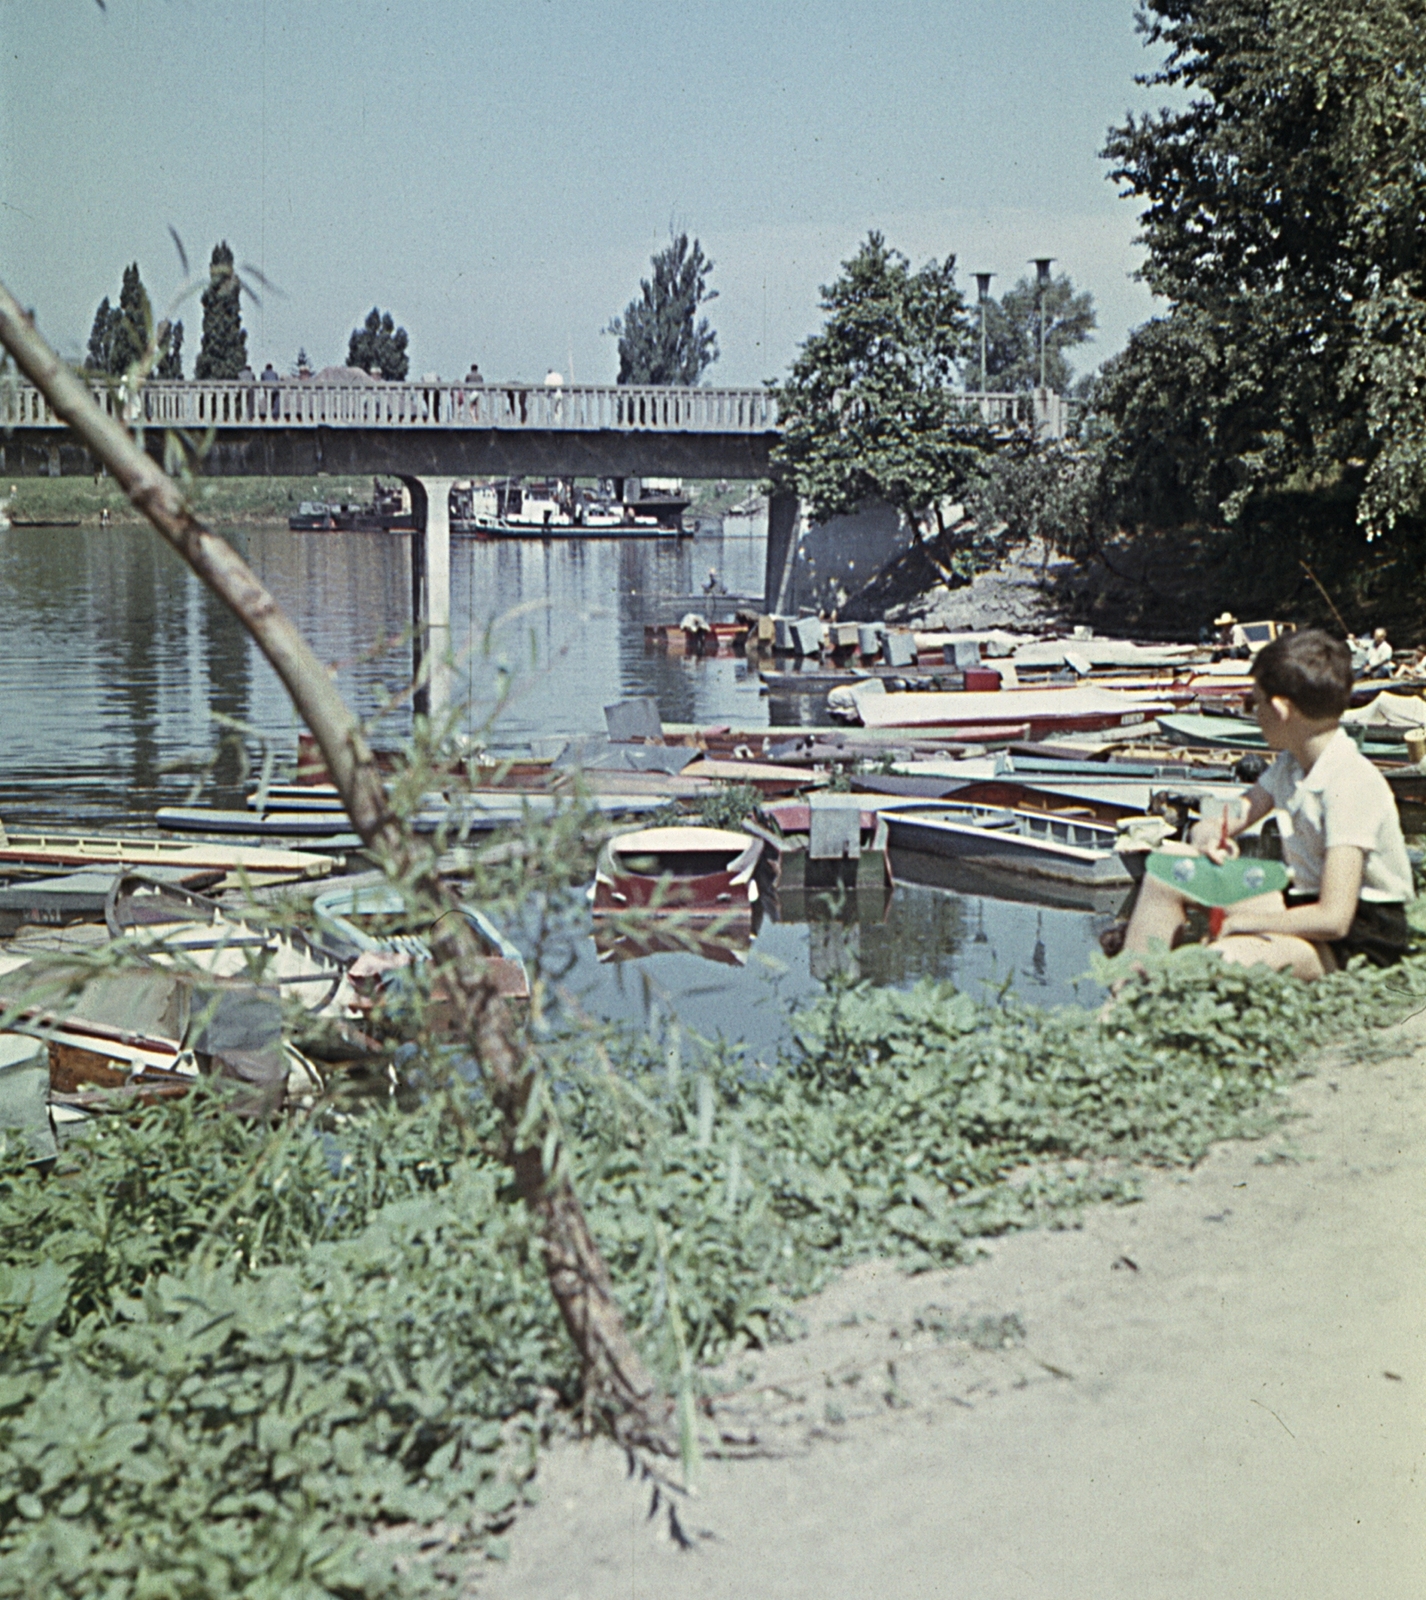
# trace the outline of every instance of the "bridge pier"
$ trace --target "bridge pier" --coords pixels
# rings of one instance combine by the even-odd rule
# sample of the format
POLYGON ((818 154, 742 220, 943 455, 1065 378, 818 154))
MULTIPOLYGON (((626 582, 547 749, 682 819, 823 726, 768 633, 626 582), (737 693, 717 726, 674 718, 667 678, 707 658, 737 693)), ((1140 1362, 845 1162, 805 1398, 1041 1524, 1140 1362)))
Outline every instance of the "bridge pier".
POLYGON ((771 614, 783 614, 790 601, 803 515, 796 491, 779 490, 773 492, 769 500, 767 540, 766 544, 764 610, 771 614))
POLYGON ((437 723, 450 707, 452 682, 451 664, 449 496, 455 477, 405 475, 401 477, 411 496, 414 528, 411 540, 413 692, 413 710, 437 723))

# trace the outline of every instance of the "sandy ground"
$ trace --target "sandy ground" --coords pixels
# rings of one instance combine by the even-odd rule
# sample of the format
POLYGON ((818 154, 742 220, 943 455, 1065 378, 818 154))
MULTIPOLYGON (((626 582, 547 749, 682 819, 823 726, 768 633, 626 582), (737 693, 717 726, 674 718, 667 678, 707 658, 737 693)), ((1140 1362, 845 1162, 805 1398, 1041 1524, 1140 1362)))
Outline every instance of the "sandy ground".
POLYGON ((719 1432, 760 1455, 704 1462, 700 1494, 676 1503, 691 1551, 673 1542, 665 1508, 650 1519, 651 1485, 627 1479, 623 1458, 605 1443, 558 1447, 540 1474, 542 1503, 513 1529, 511 1560, 479 1575, 488 1600, 773 1600, 877 1596, 987 1600, 1186 1600, 1420 1600, 1426 1583, 1426 1018, 1385 1035, 1391 1054, 1365 1063, 1330 1057, 1291 1097, 1299 1118, 1269 1141, 1221 1146, 1192 1173, 1153 1174, 1140 1205, 1087 1212, 1079 1229, 1011 1236, 970 1267, 910 1278, 879 1262, 852 1271, 804 1307, 806 1339, 741 1360, 721 1376, 737 1388, 714 1411, 719 1432))

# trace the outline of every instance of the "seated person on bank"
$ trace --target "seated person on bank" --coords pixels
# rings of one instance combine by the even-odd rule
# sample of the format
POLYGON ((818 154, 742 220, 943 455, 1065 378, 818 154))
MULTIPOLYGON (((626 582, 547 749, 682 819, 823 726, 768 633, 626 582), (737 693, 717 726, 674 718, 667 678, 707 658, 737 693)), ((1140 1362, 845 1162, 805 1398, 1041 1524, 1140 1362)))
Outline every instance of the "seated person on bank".
MULTIPOLYGON (((1284 862, 1292 877, 1292 889, 1240 902, 1227 909, 1220 936, 1210 945, 1227 960, 1246 965, 1261 963, 1309 979, 1336 970, 1358 953, 1380 966, 1398 961, 1410 945, 1405 906, 1415 891, 1394 798, 1386 781, 1338 725, 1353 688, 1351 657, 1346 646, 1322 632, 1310 630, 1285 635, 1267 646, 1254 658, 1252 703, 1259 726, 1277 758, 1241 799, 1231 802, 1226 827, 1218 821, 1195 823, 1188 842, 1216 861, 1239 852, 1234 837, 1277 810, 1281 820, 1284 862)), ((1157 942, 1171 946, 1185 919, 1185 899, 1167 884, 1146 875, 1124 937, 1124 951, 1144 955, 1157 942)))

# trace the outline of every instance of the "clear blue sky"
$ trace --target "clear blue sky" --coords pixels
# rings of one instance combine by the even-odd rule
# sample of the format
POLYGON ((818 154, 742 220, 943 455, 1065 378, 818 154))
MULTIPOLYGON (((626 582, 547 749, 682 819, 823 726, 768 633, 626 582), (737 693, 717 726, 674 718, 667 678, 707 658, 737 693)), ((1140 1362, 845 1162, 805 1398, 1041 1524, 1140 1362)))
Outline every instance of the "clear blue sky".
MULTIPOLYGON (((1134 281, 1136 211, 1117 195, 1098 156, 1107 126, 1153 103, 1132 79, 1156 64, 1133 29, 1134 0, 362 0, 107 0, 0 0, 0 274, 67 356, 81 354, 99 298, 116 298, 123 266, 135 258, 160 310, 183 283, 169 225, 201 268, 221 236, 275 286, 244 311, 251 357, 289 369, 300 344, 319 366, 344 360, 348 332, 377 303, 410 330, 413 372, 460 376, 474 357, 488 378, 541 378, 553 366, 581 381, 612 381, 618 357, 601 327, 626 304, 672 224, 699 236, 716 265, 711 315, 723 352, 710 381, 743 384, 782 374, 797 345, 820 325, 816 293, 872 227, 918 262, 953 251, 970 294, 974 269, 997 271, 997 293, 1046 253, 1096 296, 1102 333, 1079 357, 1081 371, 1115 351, 1153 303, 1134 281)), ((198 348, 197 299, 184 304, 186 372, 198 348)))

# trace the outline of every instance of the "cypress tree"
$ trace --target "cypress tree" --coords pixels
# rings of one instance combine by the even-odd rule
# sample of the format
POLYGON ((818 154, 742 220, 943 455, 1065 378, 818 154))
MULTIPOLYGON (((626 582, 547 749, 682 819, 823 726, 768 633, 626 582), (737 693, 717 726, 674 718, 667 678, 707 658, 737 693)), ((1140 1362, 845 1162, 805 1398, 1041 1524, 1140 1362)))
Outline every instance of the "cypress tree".
POLYGON ((110 369, 111 324, 115 315, 106 294, 97 309, 89 338, 86 364, 89 371, 97 373, 108 373, 110 369))
POLYGON ((201 343, 194 369, 194 379, 235 379, 247 364, 246 333, 241 324, 239 279, 234 268, 233 253, 225 240, 213 249, 210 265, 210 284, 201 297, 203 316, 201 343))
POLYGON ((152 321, 152 313, 148 295, 141 281, 138 264, 134 263, 124 269, 118 312, 111 314, 111 327, 108 371, 117 376, 124 374, 136 362, 142 358, 146 349, 152 321))
POLYGON ((159 342, 161 353, 156 372, 158 378, 168 380, 181 380, 183 376, 181 355, 184 330, 182 320, 177 320, 169 328, 165 339, 161 328, 159 342))

